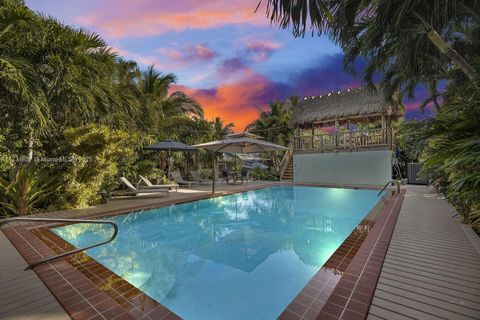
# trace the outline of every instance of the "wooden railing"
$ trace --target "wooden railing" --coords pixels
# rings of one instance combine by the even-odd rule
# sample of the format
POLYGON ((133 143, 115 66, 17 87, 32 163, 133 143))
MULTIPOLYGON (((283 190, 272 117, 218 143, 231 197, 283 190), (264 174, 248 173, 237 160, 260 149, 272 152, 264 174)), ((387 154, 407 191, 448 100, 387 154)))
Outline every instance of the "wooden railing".
POLYGON ((328 134, 321 134, 298 136, 294 137, 294 150, 297 151, 324 152, 332 152, 342 150, 350 151, 361 150, 372 148, 386 147, 391 148, 393 141, 393 132, 391 128, 387 128, 383 129, 372 129, 357 131, 328 134))
POLYGON ((283 176, 288 165, 293 155, 293 152, 292 145, 289 145, 289 147, 287 151, 285 152, 284 156, 281 161, 279 165, 279 169, 280 177, 284 177, 283 176))

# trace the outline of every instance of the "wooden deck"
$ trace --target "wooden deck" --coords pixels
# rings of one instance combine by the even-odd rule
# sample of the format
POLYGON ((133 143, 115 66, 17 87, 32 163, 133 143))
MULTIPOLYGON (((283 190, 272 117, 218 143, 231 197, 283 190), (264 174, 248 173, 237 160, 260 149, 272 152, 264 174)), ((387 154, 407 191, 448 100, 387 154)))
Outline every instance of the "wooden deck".
MULTIPOLYGON (((386 257, 369 311, 368 319, 460 319, 480 319, 480 239, 469 228, 452 219, 454 209, 439 196, 422 187, 409 186, 386 257)), ((67 319, 70 318, 33 271, 22 271, 26 266, 25 261, 0 231, 0 319, 67 319)), ((206 195, 210 187, 205 186, 200 188, 184 189, 177 193, 172 193, 169 198, 162 196, 144 196, 113 200, 107 204, 88 208, 43 214, 50 217, 82 217, 110 212, 126 210, 143 205, 152 206, 206 195)), ((253 183, 242 186, 224 186, 219 188, 228 192, 246 188, 253 188, 269 185, 265 183, 253 183)))
POLYGON ((0 319, 11 319, 34 320, 38 319, 65 320, 70 318, 42 282, 32 270, 24 271, 27 264, 10 242, 9 242, 1 231, 0 233, 0 319))
POLYGON ((369 312, 368 320, 383 319, 419 319, 423 320, 434 319, 480 319, 480 238, 469 228, 451 218, 455 211, 441 196, 428 191, 424 186, 409 186, 384 263, 369 312))

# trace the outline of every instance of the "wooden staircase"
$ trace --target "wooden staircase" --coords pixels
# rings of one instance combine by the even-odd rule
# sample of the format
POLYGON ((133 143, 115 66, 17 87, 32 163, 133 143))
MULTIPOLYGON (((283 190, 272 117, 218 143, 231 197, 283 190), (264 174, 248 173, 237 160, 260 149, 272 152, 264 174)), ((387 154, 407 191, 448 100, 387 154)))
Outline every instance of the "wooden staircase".
POLYGON ((290 144, 289 148, 284 155, 279 167, 280 176, 280 180, 283 181, 293 181, 294 176, 293 175, 293 150, 291 145, 290 144))
POLYGON ((291 157, 288 162, 284 171, 281 177, 281 180, 284 181, 293 181, 293 157, 291 157))

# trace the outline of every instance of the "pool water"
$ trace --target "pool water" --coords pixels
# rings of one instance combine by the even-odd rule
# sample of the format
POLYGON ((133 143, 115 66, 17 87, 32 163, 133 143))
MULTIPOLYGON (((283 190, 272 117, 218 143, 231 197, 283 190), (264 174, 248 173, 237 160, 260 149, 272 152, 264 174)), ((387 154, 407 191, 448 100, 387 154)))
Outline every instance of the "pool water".
MULTIPOLYGON (((119 225, 119 235, 113 243, 86 251, 87 254, 183 318, 199 320, 232 319, 275 319, 322 266, 378 201, 377 192, 373 190, 363 190, 294 186, 282 186, 262 189, 118 216, 108 218, 119 225)), ((54 232, 75 246, 84 246, 109 237, 112 231, 109 226, 77 224, 56 228, 54 232)))

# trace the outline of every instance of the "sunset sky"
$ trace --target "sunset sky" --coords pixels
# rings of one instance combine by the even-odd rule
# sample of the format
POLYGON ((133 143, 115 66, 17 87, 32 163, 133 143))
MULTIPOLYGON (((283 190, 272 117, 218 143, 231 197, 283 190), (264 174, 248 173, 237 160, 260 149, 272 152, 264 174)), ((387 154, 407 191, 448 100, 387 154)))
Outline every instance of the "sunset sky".
MULTIPOLYGON (((137 61, 142 68, 153 63, 159 71, 175 73, 178 77, 177 88, 196 98, 202 105, 209 120, 218 115, 227 122, 234 122, 238 132, 257 117, 269 101, 282 100, 291 95, 303 96, 317 94, 332 90, 360 86, 360 81, 342 71, 342 50, 325 37, 311 36, 295 39, 289 30, 283 30, 270 25, 264 10, 254 13, 259 0, 211 0, 207 1, 189 0, 88 0, 76 1, 54 0, 27 0, 27 5, 34 10, 50 15, 67 24, 88 29, 99 33, 120 55, 137 61)), ((415 102, 405 101, 408 118, 423 116, 417 111, 415 102)), ((420 90, 416 100, 424 99, 424 95, 420 90)))

